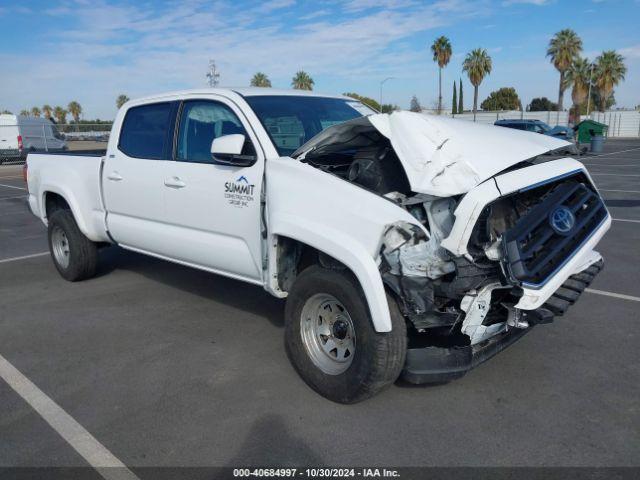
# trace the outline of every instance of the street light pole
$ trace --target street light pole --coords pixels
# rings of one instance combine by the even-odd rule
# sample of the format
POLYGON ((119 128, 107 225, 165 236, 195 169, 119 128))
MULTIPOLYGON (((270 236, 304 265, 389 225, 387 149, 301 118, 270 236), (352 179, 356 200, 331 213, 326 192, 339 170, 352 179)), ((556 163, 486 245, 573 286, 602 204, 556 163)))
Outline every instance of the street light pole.
POLYGON ((590 75, 588 93, 587 115, 588 118, 590 118, 590 104, 591 96, 592 80, 594 64, 592 63, 591 62, 590 75))
POLYGON ((206 75, 207 80, 209 87, 217 87, 219 83, 219 79, 220 75, 219 71, 218 71, 214 60, 209 60, 209 71, 206 75))
POLYGON ((384 83, 388 81, 388 80, 395 79, 395 77, 388 77, 386 78, 380 82, 380 92, 379 99, 380 113, 382 113, 382 92, 384 83))

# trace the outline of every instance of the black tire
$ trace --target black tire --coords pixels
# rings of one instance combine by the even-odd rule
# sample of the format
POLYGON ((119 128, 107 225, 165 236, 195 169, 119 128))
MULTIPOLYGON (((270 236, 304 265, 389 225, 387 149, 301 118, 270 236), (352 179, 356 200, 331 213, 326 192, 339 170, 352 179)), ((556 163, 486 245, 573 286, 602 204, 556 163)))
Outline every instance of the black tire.
POLYGON ((48 235, 49 247, 52 259, 56 268, 62 277, 69 281, 75 282, 89 278, 95 275, 97 260, 97 247, 95 243, 90 240, 80 231, 70 210, 65 209, 55 211, 50 217, 48 223, 48 235), (56 229, 60 229, 65 235, 68 242, 68 265, 64 265, 55 257, 52 237, 56 229))
POLYGON ((385 333, 377 333, 373 327, 367 303, 358 281, 349 271, 331 270, 312 265, 300 274, 288 295, 285 310, 285 346, 289 359, 298 373, 309 386, 323 396, 335 402, 347 404, 355 403, 371 397, 394 382, 399 376, 404 365, 407 345, 406 325, 394 299, 387 294, 392 322, 392 331, 385 333), (327 294, 334 297, 348 310, 355 332, 355 353, 348 368, 344 372, 337 374, 327 374, 314 363, 302 338, 301 319, 303 309, 307 301, 317 294, 327 294))

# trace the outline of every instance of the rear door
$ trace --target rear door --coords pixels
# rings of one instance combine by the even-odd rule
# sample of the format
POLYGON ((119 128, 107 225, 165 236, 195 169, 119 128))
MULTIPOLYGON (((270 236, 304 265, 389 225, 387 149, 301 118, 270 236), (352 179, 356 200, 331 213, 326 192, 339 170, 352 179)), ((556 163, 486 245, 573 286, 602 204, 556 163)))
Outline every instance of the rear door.
POLYGON ((178 103, 169 101, 134 106, 128 109, 121 126, 117 145, 110 144, 102 175, 104 200, 107 211, 107 224, 112 237, 119 243, 126 247, 160 255, 171 255, 171 249, 164 237, 163 226, 166 214, 164 202, 165 183, 168 164, 172 163, 172 142, 178 103))
POLYGON ((165 242, 181 246, 173 255, 177 260, 257 283, 262 277, 261 254, 261 195, 264 164, 264 155, 248 122, 238 107, 232 102, 222 97, 214 100, 193 98, 184 101, 180 110, 176 134, 175 155, 176 161, 168 165, 165 171, 165 196, 167 212, 166 219, 165 242), (257 160, 253 165, 244 167, 214 164, 212 160, 211 145, 214 138, 230 134, 244 134, 246 139, 243 154, 256 156, 257 160))

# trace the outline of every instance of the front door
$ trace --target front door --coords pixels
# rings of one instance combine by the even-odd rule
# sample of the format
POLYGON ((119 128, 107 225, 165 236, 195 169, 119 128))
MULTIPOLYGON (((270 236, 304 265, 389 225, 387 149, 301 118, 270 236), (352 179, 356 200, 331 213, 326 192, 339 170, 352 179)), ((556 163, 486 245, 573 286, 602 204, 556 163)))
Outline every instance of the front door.
POLYGON ((175 146, 175 161, 167 165, 165 172, 166 241, 182 246, 176 252, 176 260, 202 267, 249 281, 260 282, 262 275, 261 246, 261 195, 264 164, 264 157, 255 137, 242 114, 232 103, 220 97, 220 101, 192 99, 183 101, 179 114, 175 146), (244 134, 246 139, 243 154, 257 156, 257 160, 252 166, 242 167, 213 164, 210 146, 214 138, 231 134, 244 134))

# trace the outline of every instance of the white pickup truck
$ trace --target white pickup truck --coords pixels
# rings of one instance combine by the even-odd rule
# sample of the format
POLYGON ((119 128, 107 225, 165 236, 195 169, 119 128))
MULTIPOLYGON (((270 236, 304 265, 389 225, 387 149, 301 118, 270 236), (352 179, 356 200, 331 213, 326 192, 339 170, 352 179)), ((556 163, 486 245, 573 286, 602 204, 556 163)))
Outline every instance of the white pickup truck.
POLYGON ((203 89, 161 95, 129 102, 118 111, 105 155, 29 154, 25 168, 31 211, 47 225, 53 264, 67 281, 89 279, 95 271, 99 247, 110 244, 262 286, 271 294, 285 300, 285 346, 290 359, 304 381, 323 396, 338 402, 353 403, 371 396, 400 377, 411 383, 439 383, 458 378, 520 337, 538 323, 549 323, 574 303, 604 264, 594 247, 610 226, 611 218, 585 167, 574 159, 542 156, 569 145, 564 141, 527 132, 408 112, 377 114, 351 98, 267 89, 203 89))

